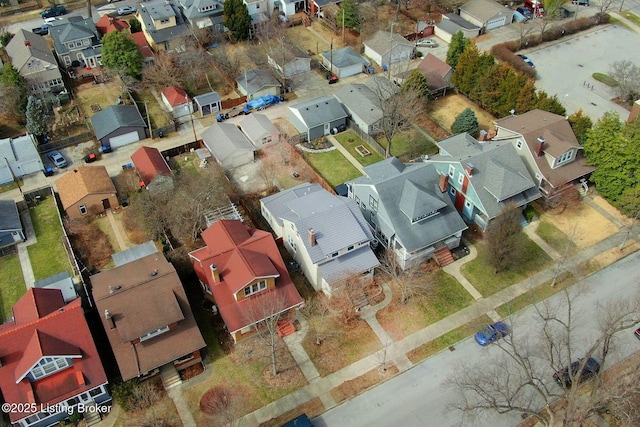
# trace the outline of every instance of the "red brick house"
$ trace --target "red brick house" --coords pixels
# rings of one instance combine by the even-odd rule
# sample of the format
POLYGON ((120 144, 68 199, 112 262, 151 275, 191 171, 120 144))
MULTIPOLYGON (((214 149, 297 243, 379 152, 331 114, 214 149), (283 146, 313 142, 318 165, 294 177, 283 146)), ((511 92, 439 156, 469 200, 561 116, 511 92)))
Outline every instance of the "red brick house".
MULTIPOLYGON (((13 306, 14 319, 0 326, 0 388, 4 402, 28 409, 23 411, 10 411, 8 415, 10 422, 21 427, 32 426, 41 427, 53 425, 69 416, 70 411, 63 407, 76 408, 80 405, 89 406, 98 405, 111 400, 107 387, 108 381, 81 306, 81 299, 77 298, 66 304, 59 289, 30 288, 13 306)), ((98 412, 93 410, 93 414, 99 418, 98 412)))
POLYGON ((219 220, 204 231, 202 237, 207 246, 189 253, 206 298, 215 302, 232 338, 237 341, 254 332, 257 323, 272 315, 301 308, 304 302, 291 279, 271 233, 251 228, 237 220, 219 220), (272 307, 277 313, 266 313, 263 304, 268 299, 280 301, 272 307), (251 315, 258 311, 259 306, 264 319, 257 319, 251 315))

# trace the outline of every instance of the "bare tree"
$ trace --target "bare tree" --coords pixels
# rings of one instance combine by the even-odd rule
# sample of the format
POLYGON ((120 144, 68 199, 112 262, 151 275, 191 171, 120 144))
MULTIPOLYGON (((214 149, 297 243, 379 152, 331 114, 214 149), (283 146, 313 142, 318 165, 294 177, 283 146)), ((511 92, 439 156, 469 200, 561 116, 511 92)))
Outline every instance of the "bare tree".
POLYGON ((213 60, 217 65, 221 72, 227 75, 230 80, 234 80, 242 73, 240 57, 234 50, 233 52, 228 48, 226 44, 224 44, 213 50, 212 55, 213 60))
POLYGON ((416 277, 419 272, 419 265, 413 266, 405 270, 402 269, 395 253, 389 249, 385 249, 383 256, 380 259, 380 265, 378 270, 388 277, 388 282, 394 290, 399 291, 398 299, 401 304, 406 304, 411 297, 419 294, 423 294, 433 287, 433 283, 422 278, 419 279, 416 277))
POLYGON ((628 60, 623 60, 621 61, 617 61, 611 64, 608 75, 618 83, 615 89, 618 93, 622 101, 632 100, 633 101, 640 96, 640 67, 628 60))
POLYGON ((143 85, 150 88, 161 89, 173 85, 181 85, 184 81, 180 69, 175 62, 172 54, 164 52, 159 52, 156 56, 153 65, 145 68, 143 72, 143 85))
POLYGON ((520 242, 521 232, 521 211, 516 205, 509 205, 504 207, 502 213, 491 221, 485 235, 490 262, 494 268, 494 272, 497 273, 509 268, 512 263, 516 261, 515 256, 520 242))
POLYGON ((214 417, 218 417, 222 420, 222 424, 231 427, 238 427, 240 424, 240 417, 246 403, 244 396, 239 392, 237 388, 229 386, 215 386, 207 391, 202 397, 200 403, 200 407, 202 411, 214 417))
POLYGON ((272 373, 275 377, 278 373, 277 364, 277 354, 282 342, 278 334, 278 323, 288 315, 289 305, 285 296, 276 292, 270 290, 266 290, 249 297, 245 305, 245 315, 247 319, 254 326, 258 336, 268 349, 271 361, 272 369, 272 373))
MULTIPOLYGON (((640 314, 640 298, 628 299, 599 307, 594 314, 599 320, 599 329, 590 331, 588 342, 578 337, 575 328, 583 314, 576 311, 575 302, 582 294, 579 287, 572 292, 563 290, 561 295, 534 305, 534 316, 520 332, 517 326, 522 317, 516 317, 512 322, 512 334, 496 342, 501 354, 490 366, 465 366, 458 370, 450 382, 458 397, 451 403, 451 407, 462 411, 467 415, 478 415, 486 411, 502 413, 519 412, 536 418, 541 425, 578 425, 598 408, 592 396, 577 394, 584 368, 590 357, 599 357, 603 366, 616 334, 638 322, 640 314), (571 384, 564 388, 550 384, 551 372, 560 372, 578 356, 583 357, 576 371, 568 370, 571 384), (578 345, 586 347, 586 351, 576 354, 578 345), (533 324, 539 325, 539 330, 532 334, 531 328, 533 324)), ((594 388, 598 388, 599 381, 594 381, 594 388)))
POLYGON ((164 398, 164 393, 158 384, 150 380, 141 382, 134 387, 132 391, 132 407, 133 415, 128 420, 126 425, 133 427, 169 427, 171 424, 158 404, 164 398))
POLYGON ((316 345, 320 345, 326 339, 343 335, 345 333, 344 328, 337 324, 334 311, 330 308, 330 302, 324 294, 319 294, 305 301, 305 305, 299 312, 302 317, 309 323, 309 332, 315 335, 315 340, 316 345))
POLYGON ((624 372, 609 380, 605 379, 603 385, 599 391, 597 400, 594 405, 597 413, 612 415, 619 423, 620 427, 634 427, 640 425, 640 361, 636 357, 635 360, 630 361, 629 366, 624 372))

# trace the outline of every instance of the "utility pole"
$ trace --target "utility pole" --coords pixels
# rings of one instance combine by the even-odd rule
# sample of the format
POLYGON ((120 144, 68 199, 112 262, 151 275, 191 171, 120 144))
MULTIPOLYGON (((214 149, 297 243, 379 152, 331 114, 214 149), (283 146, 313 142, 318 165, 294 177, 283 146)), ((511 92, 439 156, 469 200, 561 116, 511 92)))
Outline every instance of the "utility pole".
POLYGON ((190 119, 193 132, 194 140, 194 142, 197 142, 198 140, 195 129, 194 118, 193 120, 192 104, 189 103, 188 95, 185 94, 185 97, 187 105, 188 110, 190 115, 190 119))
POLYGON ((145 111, 147 120, 147 124, 149 129, 149 133, 152 139, 153 139, 152 127, 151 126, 150 118, 147 105, 148 100, 144 100, 145 111))
POLYGON ((330 79, 332 77, 333 73, 333 39, 331 39, 330 50, 330 63, 329 74, 328 78, 330 79))
POLYGON ((342 10, 342 42, 344 45, 345 41, 345 13, 343 8, 342 10))

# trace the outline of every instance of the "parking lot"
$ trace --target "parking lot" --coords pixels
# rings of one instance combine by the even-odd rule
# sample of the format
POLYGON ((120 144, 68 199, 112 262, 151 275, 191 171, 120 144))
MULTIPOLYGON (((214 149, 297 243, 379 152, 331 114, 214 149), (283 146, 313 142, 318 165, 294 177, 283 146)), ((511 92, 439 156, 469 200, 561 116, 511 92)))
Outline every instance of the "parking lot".
POLYGON ((536 86, 552 95, 556 94, 570 114, 581 109, 595 121, 608 111, 617 111, 622 119, 626 119, 629 111, 611 101, 617 95, 611 88, 593 79, 592 74, 596 72, 607 73, 612 62, 627 60, 640 65, 640 34, 623 27, 615 25, 606 25, 561 42, 518 52, 526 54, 534 63, 538 74, 536 86))

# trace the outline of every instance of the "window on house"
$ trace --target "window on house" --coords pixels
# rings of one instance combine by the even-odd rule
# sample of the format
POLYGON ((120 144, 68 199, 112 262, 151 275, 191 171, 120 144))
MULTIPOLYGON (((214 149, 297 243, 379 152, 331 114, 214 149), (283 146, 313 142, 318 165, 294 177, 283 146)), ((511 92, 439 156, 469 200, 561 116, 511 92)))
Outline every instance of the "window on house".
POLYGON ((451 187, 450 188, 450 194, 455 196, 456 195, 456 191, 455 188, 451 187))
POLYGON ((166 19, 161 19, 160 22, 160 24, 166 24, 170 22, 170 19, 164 18, 166 19))
POLYGON ((454 178, 455 174, 455 167, 453 165, 449 165, 449 176, 452 178, 454 178))
POLYGON ((359 205, 360 203, 360 198, 356 195, 354 195, 354 201, 357 202, 355 203, 359 205))
POLYGON ((166 332, 170 329, 168 325, 163 327, 145 334, 140 337, 140 341, 144 341, 152 338, 166 332))
POLYGON ((85 39, 84 41, 83 39, 83 44, 84 46, 88 46, 90 45, 90 41, 89 39, 85 39))
POLYGON ((470 201, 466 200, 468 201, 465 201, 465 205, 467 208, 471 208, 472 207, 472 203, 471 205, 470 201))
POLYGON ((462 172, 458 174, 458 184, 462 185, 464 180, 464 176, 462 172))
POLYGON ((556 163, 559 165, 565 163, 569 161, 573 158, 573 150, 571 150, 569 151, 564 153, 562 156, 558 158, 556 163))
POLYGON ((520 149, 522 148, 523 144, 524 143, 520 140, 517 140, 516 145, 517 148, 520 149))
POLYGON ((245 297, 247 297, 263 290, 267 288, 266 279, 261 281, 253 284, 244 288, 244 293, 245 297))
POLYGON ((375 213, 378 209, 378 200, 376 199, 371 195, 370 196, 369 201, 369 205, 375 213))
POLYGON ((362 200, 360 204, 362 209, 365 210, 366 210, 366 206, 364 202, 362 200))
POLYGON ((80 205, 79 208, 80 213, 83 215, 87 214, 88 211, 86 205, 80 205))
POLYGON ((354 245, 352 245, 348 247, 347 250, 348 251, 350 251, 354 249, 354 245))
POLYGON ((295 254, 297 251, 297 247, 296 243, 291 235, 288 235, 288 236, 287 240, 290 246, 294 252, 295 254))
POLYGON ((71 366, 70 360, 66 358, 59 358, 43 357, 38 363, 31 371, 32 376, 37 380, 38 379, 49 375, 53 373, 71 366))

